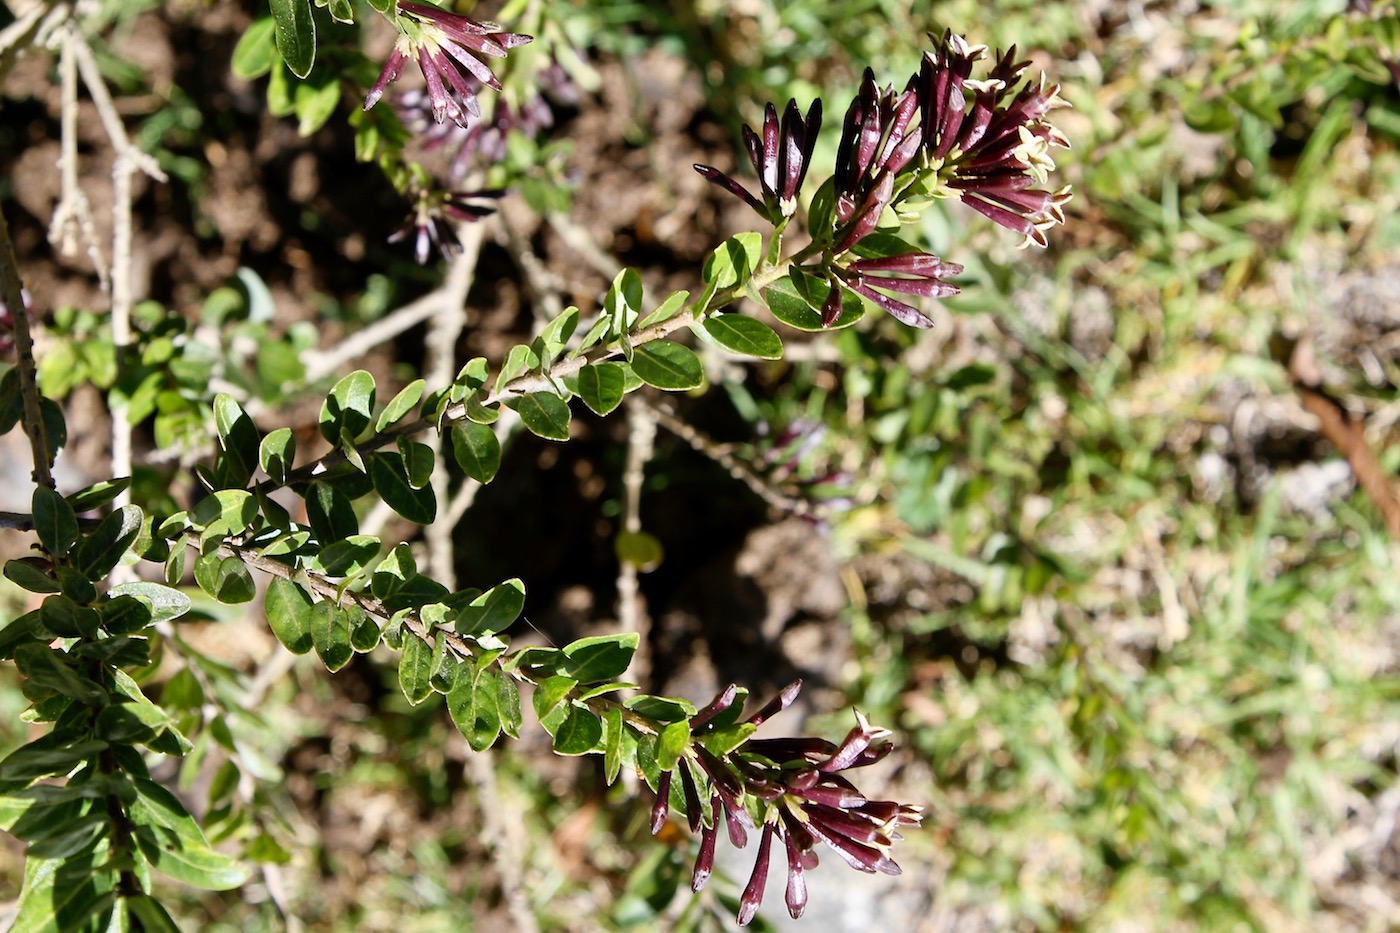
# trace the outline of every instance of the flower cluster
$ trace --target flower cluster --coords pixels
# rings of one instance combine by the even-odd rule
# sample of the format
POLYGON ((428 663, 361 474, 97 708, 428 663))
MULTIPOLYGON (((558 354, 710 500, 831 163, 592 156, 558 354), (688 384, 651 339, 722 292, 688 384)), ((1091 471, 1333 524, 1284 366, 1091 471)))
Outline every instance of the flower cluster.
MULTIPOLYGON (((673 775, 678 775, 690 829, 702 834, 691 887, 698 893, 712 873, 721 817, 732 844, 742 849, 748 842, 748 831, 756 828, 755 813, 761 816, 762 829, 755 864, 740 901, 738 923, 746 926, 755 915, 763 897, 775 838, 782 840, 787 860, 786 906, 793 919, 802 916, 808 901, 805 872, 818 864, 817 843, 823 843, 856 870, 900 874, 900 868, 887 853, 903 828, 920 824, 920 808, 866 798, 841 772, 879 762, 892 748, 889 731, 872 726, 857 712, 857 724, 839 745, 817 738, 750 739, 722 759, 703 745, 707 729, 735 704, 738 689, 732 684, 691 720, 692 741, 689 755, 682 756, 674 770, 661 772, 651 823, 653 833, 659 832, 667 817, 673 775), (702 787, 709 789, 708 802, 702 802, 702 787)), ((755 727, 791 704, 802 685, 797 680, 745 722, 755 727)))
MULTIPOLYGON (((422 140, 425 149, 443 151, 448 164, 446 175, 450 183, 459 184, 472 169, 489 167, 506 159, 508 134, 517 132, 532 140, 540 137, 555 124, 555 103, 571 104, 578 100, 578 89, 566 71, 555 61, 531 75, 531 95, 518 105, 498 96, 482 117, 466 126, 435 121, 431 98, 421 90, 411 90, 396 96, 394 105, 404 125, 422 140)), ((472 78, 469 83, 479 92, 481 85, 472 78)))
MULTIPOLYGON (((947 32, 900 93, 892 86, 881 89, 869 69, 846 113, 831 186, 830 227, 811 230, 821 259, 803 270, 826 279, 830 288, 821 315, 827 327, 839 317, 844 292, 859 294, 910 326, 929 327, 933 321, 911 304, 892 297, 889 292, 936 298, 957 294, 958 288, 944 277, 961 272, 961 267, 912 248, 863 247, 891 213, 902 220, 937 198, 956 196, 970 207, 1024 237, 1022 245, 1047 246, 1047 231, 1064 221, 1063 207, 1070 198, 1069 188, 1046 188, 1055 164, 1050 150, 1069 147, 1067 139, 1045 119, 1050 110, 1069 105, 1060 98, 1058 86, 1023 81, 1028 62, 1015 62, 1015 47, 998 56, 984 79, 972 79, 975 63, 985 58, 988 50, 947 32)), ((746 126, 743 133, 764 194, 762 202, 729 177, 708 166, 696 165, 698 173, 740 198, 776 225, 790 215, 808 168, 819 119, 802 120, 791 102, 780 126, 773 106, 767 107, 762 136, 746 126)))
POLYGON ((415 0, 399 0, 397 22, 400 34, 393 51, 367 97, 364 109, 372 108, 383 95, 388 84, 400 78, 404 66, 410 58, 416 59, 425 80, 434 118, 439 124, 449 120, 464 128, 469 125, 469 117, 479 118, 482 113, 475 94, 482 85, 498 91, 503 87, 481 56, 503 58, 509 49, 531 42, 533 37, 505 32, 496 24, 479 22, 415 0))
POLYGON ((413 211, 400 229, 387 239, 393 244, 414 235, 415 259, 421 265, 426 263, 433 247, 446 256, 456 255, 461 245, 454 229, 454 222, 474 222, 493 213, 496 209, 494 203, 506 193, 503 188, 477 191, 443 191, 425 190, 419 194, 413 211))

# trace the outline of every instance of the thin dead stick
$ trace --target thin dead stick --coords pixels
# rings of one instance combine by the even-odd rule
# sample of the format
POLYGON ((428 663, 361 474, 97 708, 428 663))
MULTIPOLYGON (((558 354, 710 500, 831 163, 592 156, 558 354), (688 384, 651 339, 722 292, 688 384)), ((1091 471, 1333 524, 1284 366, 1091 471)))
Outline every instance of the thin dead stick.
POLYGON ((492 862, 497 870, 503 896, 511 916, 513 928, 519 933, 538 933, 539 927, 524 884, 521 866, 526 858, 526 847, 513 829, 525 825, 525 819, 518 806, 501 793, 496 777, 496 767, 491 750, 479 753, 468 752, 466 766, 467 778, 477 791, 479 809, 491 850, 492 862))
POLYGON ((416 325, 429 319, 442 308, 445 297, 444 287, 440 287, 399 308, 352 334, 339 344, 326 350, 311 351, 305 364, 307 382, 314 382, 335 372, 341 365, 361 357, 372 349, 389 341, 416 325))
POLYGON ((1311 339, 1305 335, 1294 347, 1289 364, 1289 372, 1304 408, 1319 419, 1321 432, 1345 457, 1362 488, 1378 509, 1393 540, 1400 540, 1400 504, 1385 472, 1366 438, 1363 425, 1353 419, 1340 403, 1326 394, 1323 388, 1323 376, 1316 360, 1311 339))
MULTIPOLYGON (((623 531, 634 535, 641 531, 640 502, 646 467, 653 454, 657 423, 650 411, 636 395, 628 400, 627 413, 629 430, 626 460, 623 476, 623 531)), ((651 620, 642 608, 638 582, 639 567, 625 558, 620 561, 617 581, 619 624, 622 631, 638 633, 639 645, 625 677, 637 683, 646 683, 650 675, 649 629, 651 620)))
POLYGON ((819 520, 826 518, 826 509, 804 499, 787 495, 776 489, 731 453, 727 445, 718 444, 679 418, 667 406, 639 396, 636 403, 646 407, 659 425, 683 440, 695 450, 719 464, 735 479, 741 482, 771 506, 781 511, 801 517, 819 520))
POLYGON ((4 212, 0 209, 0 295, 9 309, 14 331, 17 359, 17 371, 23 407, 23 428, 30 441, 33 459, 32 477, 37 485, 51 489, 55 488, 37 379, 32 336, 29 327, 29 313, 23 299, 24 290, 13 245, 4 212))
POLYGON ((46 45, 52 32, 70 16, 71 11, 67 4, 55 4, 51 6, 38 0, 21 10, 14 1, 9 5, 17 16, 17 20, 0 31, 0 82, 5 79, 21 55, 29 49, 46 45))
POLYGON ((78 24, 70 19, 62 36, 60 62, 60 79, 62 94, 60 126, 61 134, 61 154, 58 164, 61 176, 61 195, 50 224, 49 242, 57 246, 65 256, 77 255, 80 236, 98 274, 100 287, 105 291, 110 289, 109 273, 104 260, 89 202, 78 180, 77 130, 79 110, 77 100, 78 81, 75 46, 80 41, 78 24))
MULTIPOLYGON (((442 289, 443 298, 439 312, 430 319, 426 340, 424 376, 429 387, 440 388, 450 386, 455 376, 456 364, 455 347, 467 323, 466 300, 473 281, 484 233, 483 223, 460 225, 457 232, 462 251, 452 263, 442 289)), ((428 561, 432 576, 451 590, 456 589, 453 537, 454 523, 435 521, 425 528, 424 535, 428 550, 428 561)), ((449 502, 449 471, 435 468, 430 475, 430 485, 439 504, 449 502)), ((438 461, 444 455, 441 432, 429 432, 426 441, 438 461)))
MULTIPOLYGON (((133 267, 133 175, 140 170, 161 183, 167 180, 155 159, 132 144, 102 77, 91 50, 75 25, 65 38, 65 49, 70 50, 116 154, 112 170, 113 190, 112 260, 110 277, 112 337, 119 376, 125 370, 133 341, 131 315, 134 304, 133 267)), ((111 473, 116 477, 132 476, 132 428, 125 404, 113 404, 111 412, 111 473)), ((130 489, 124 489, 114 501, 118 507, 130 503, 130 489)))

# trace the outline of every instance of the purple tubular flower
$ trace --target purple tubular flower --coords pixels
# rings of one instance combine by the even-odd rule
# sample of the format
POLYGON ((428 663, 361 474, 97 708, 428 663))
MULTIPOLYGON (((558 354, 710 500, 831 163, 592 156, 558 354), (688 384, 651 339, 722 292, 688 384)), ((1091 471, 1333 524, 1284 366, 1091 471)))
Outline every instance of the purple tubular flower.
POLYGON ((784 688, 775 698, 746 720, 755 725, 759 725, 767 719, 786 708, 793 702, 800 691, 803 682, 799 679, 794 681, 784 688))
POLYGON ((400 36, 383 70, 367 96, 364 109, 369 110, 381 98, 388 84, 399 79, 406 60, 413 58, 423 73, 435 120, 439 123, 449 120, 464 128, 469 125, 469 117, 479 117, 481 113, 473 81, 497 91, 502 85, 481 57, 503 58, 508 50, 532 41, 532 37, 505 32, 493 23, 480 23, 429 4, 405 0, 398 0, 400 36))
POLYGON ((392 243, 402 241, 412 234, 415 242, 415 259, 420 265, 426 264, 432 248, 436 248, 445 256, 455 256, 460 250, 460 242, 453 228, 453 221, 471 223, 495 212, 494 202, 506 194, 504 188, 470 192, 423 191, 419 195, 414 210, 401 228, 387 239, 392 243))
POLYGON ((764 894, 771 857, 772 840, 776 832, 776 824, 771 822, 765 824, 753 870, 749 880, 741 896, 737 921, 740 926, 747 926, 755 916, 764 894))
POLYGON ((806 176, 821 121, 821 101, 814 102, 804 119, 794 100, 789 100, 780 121, 774 104, 766 104, 762 133, 757 132, 746 124, 742 130, 745 147, 759 179, 761 200, 731 178, 713 167, 697 164, 693 167, 703 177, 737 196, 774 225, 779 224, 794 213, 799 192, 806 176))
POLYGON ((738 688, 736 684, 731 683, 704 708, 699 711, 690 721, 692 732, 701 728, 712 720, 715 716, 731 707, 736 700, 738 688))
POLYGON ((664 825, 668 816, 670 789, 673 771, 666 771, 661 773, 658 781, 657 796, 652 809, 650 824, 651 835, 656 835, 664 825))
POLYGON ((687 822, 692 833, 699 831, 703 824, 703 815, 701 811, 701 804, 694 778, 691 772, 691 766, 689 760, 682 760, 677 769, 680 775, 683 794, 686 805, 687 822))
POLYGON ((890 257, 858 259, 834 270, 833 294, 837 293, 837 284, 870 300, 905 324, 921 328, 932 327, 933 321, 920 310, 907 303, 894 298, 879 289, 923 297, 944 298, 960 292, 958 286, 944 280, 943 276, 956 275, 962 271, 962 265, 942 261, 939 257, 927 253, 915 252, 890 257))
POLYGON ((702 890, 713 872, 716 842, 718 837, 718 813, 719 801, 716 797, 712 802, 712 810, 715 819, 701 831, 701 844, 692 875, 691 887, 693 892, 697 893, 702 890))
POLYGON ((804 874, 803 853, 799 847, 793 833, 790 831, 784 834, 785 852, 787 857, 788 873, 785 895, 785 902, 791 917, 796 920, 801 917, 807 904, 807 891, 804 874))

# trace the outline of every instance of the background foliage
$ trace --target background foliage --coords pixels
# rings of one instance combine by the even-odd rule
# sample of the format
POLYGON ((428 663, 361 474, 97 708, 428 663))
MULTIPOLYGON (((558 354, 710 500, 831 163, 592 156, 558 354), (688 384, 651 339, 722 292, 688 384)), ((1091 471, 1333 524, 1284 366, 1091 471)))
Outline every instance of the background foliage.
MULTIPOLYGON (((869 62, 887 79, 915 68, 925 33, 949 27, 989 46, 1019 45, 1075 105, 1057 121, 1075 147, 1059 161, 1077 196, 1049 251, 1025 254, 968 211, 930 211, 922 245, 967 268, 929 333, 882 320, 789 346, 784 362, 744 364, 706 354, 712 392, 677 402, 678 414, 784 485, 833 502, 824 535, 776 514, 716 464, 664 430, 648 467, 640 520, 665 555, 642 580, 655 690, 705 700, 731 679, 762 693, 800 673, 818 711, 854 703, 902 744, 876 775, 878 795, 928 804, 924 830, 907 834, 901 879, 816 881, 807 929, 1163 928, 1384 929, 1397 924, 1397 553, 1380 512, 1304 408, 1287 363, 1296 342, 1314 345, 1327 392, 1363 423, 1386 476, 1394 472, 1400 282, 1400 101, 1388 63, 1400 56, 1395 4, 1289 3, 812 2, 560 3, 556 27, 580 46, 577 97, 544 142, 515 141, 500 179, 517 189, 482 247, 460 359, 500 354, 531 333, 541 279, 576 304, 596 302, 620 261, 644 268, 649 289, 689 288, 708 249, 746 223, 689 171, 691 161, 736 165, 738 123, 756 123, 764 100, 846 100, 869 62), (789 472, 782 446, 792 425, 813 442, 789 472), (572 219, 541 223, 522 201, 572 219)), ((199 717, 213 694, 228 713, 174 779, 205 811, 210 836, 248 843, 265 863, 235 892, 186 895, 180 918, 201 929, 280 928, 284 913, 308 929, 488 929, 507 923, 509 891, 522 883, 542 929, 671 928, 733 907, 681 896, 693 856, 685 833, 652 841, 632 791, 605 788, 600 761, 556 758, 538 728, 494 755, 490 790, 439 701, 412 708, 400 692, 397 654, 358 656, 336 676, 275 646, 261 615, 202 599, 169 647, 191 662, 187 676, 154 675, 165 704, 199 717), (506 824, 493 843, 480 831, 493 808, 506 824)), ((136 106, 128 124, 173 180, 139 195, 138 222, 153 251, 135 324, 142 361, 126 404, 148 414, 141 442, 152 452, 208 440, 214 387, 226 382, 259 402, 256 421, 314 431, 332 373, 308 380, 315 353, 428 290, 439 276, 381 240, 400 222, 403 199, 354 157, 354 103, 342 100, 319 128, 261 115, 266 83, 230 78, 228 65, 254 5, 115 3, 104 73, 136 106)), ((467 510, 457 538, 461 584, 488 587, 530 568, 528 618, 555 642, 614 629, 626 424, 588 420, 567 449, 514 435, 497 478, 467 510)), ((43 239, 53 199, 40 182, 56 151, 48 63, 23 61, 4 89, 0 152, 29 288, 54 295, 40 360, 45 391, 67 399, 72 463, 101 456, 74 427, 116 376, 91 310, 103 307, 43 239)), ((365 355, 387 401, 423 360, 423 334, 416 330, 365 355)), ((0 666, 0 754, 28 739, 14 669, 0 666)), ((137 471, 132 495, 149 508, 185 495, 157 462, 137 471)), ((22 848, 0 849, 0 900, 17 895, 22 848)), ((849 721, 815 716, 806 729, 839 738, 849 721)), ((829 165, 839 133, 830 124, 817 148, 829 165)), ((8 589, 8 617, 30 608, 8 589)))

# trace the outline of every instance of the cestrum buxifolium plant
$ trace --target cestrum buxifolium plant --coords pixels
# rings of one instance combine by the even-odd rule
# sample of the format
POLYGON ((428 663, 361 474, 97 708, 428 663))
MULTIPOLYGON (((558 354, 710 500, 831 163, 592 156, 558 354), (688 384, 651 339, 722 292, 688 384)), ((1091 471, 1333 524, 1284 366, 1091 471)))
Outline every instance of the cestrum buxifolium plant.
MULTIPOLYGON (((502 463, 495 423, 506 407, 536 436, 566 442, 574 404, 608 416, 635 390, 697 390, 704 380, 700 358, 679 339, 686 333, 735 353, 770 360, 784 352, 779 333, 739 307, 746 298, 792 328, 811 332, 851 326, 873 307, 917 328, 932 325, 921 303, 956 293, 958 267, 901 239, 900 229, 938 199, 956 198, 1036 245, 1062 220, 1068 190, 1049 185, 1053 149, 1067 144, 1046 118, 1061 103, 1055 86, 1025 80, 1026 65, 948 34, 938 39, 901 90, 880 86, 870 71, 845 112, 835 166, 811 166, 823 107, 767 106, 762 128, 743 130, 759 191, 710 167, 696 170, 752 207, 765 228, 725 240, 699 271, 696 288, 647 303, 638 271, 622 270, 596 310, 568 309, 498 361, 471 359, 447 386, 415 381, 386 401, 367 371, 347 374, 325 396, 317 425, 331 452, 308 462, 289 427, 263 432, 234 397, 221 393, 208 400, 216 450, 194 469, 201 491, 189 509, 154 515, 122 500, 129 478, 118 476, 66 495, 55 490, 51 468, 66 435, 60 409, 39 393, 26 314, 10 316, 19 362, 0 380, 0 429, 23 425, 34 453, 36 482, 31 514, 10 524, 35 531, 34 555, 5 565, 5 576, 43 601, 0 631, 0 654, 22 672, 28 722, 49 724, 47 733, 0 760, 0 826, 29 844, 17 930, 173 929, 156 875, 215 890, 241 886, 264 841, 255 807, 238 796, 240 739, 231 727, 238 701, 191 662, 164 685, 156 704, 141 686, 159 657, 182 651, 175 622, 192 610, 186 579, 222 604, 250 603, 264 576, 267 624, 289 652, 316 655, 332 673, 382 644, 398 652, 398 683, 412 705, 440 694, 453 721, 476 752, 521 735, 523 702, 530 702, 560 755, 601 755, 608 783, 633 772, 653 791, 652 831, 676 814, 699 836, 692 884, 697 892, 711 876, 721 829, 736 848, 757 839, 757 859, 737 907, 741 925, 758 910, 775 845, 786 857, 786 909, 797 918, 808 904, 804 874, 827 852, 863 872, 899 873, 892 851, 902 831, 920 824, 919 807, 864 796, 850 775, 891 751, 891 734, 861 717, 843 739, 754 737, 758 726, 791 704, 799 684, 745 715, 747 690, 732 684, 701 709, 685 698, 639 694, 624 680, 640 638, 634 632, 587 638, 564 646, 512 649, 509 633, 525 605, 525 582, 511 578, 485 590, 453 590, 418 568, 408 543, 362 533, 356 502, 376 499, 422 527, 440 518, 432 475, 445 467, 434 450, 450 450, 471 483, 491 483, 502 463), (216 778, 205 826, 151 773, 156 762, 203 757, 214 744, 231 756, 216 778), (239 823, 250 844, 240 859, 215 849, 205 836, 209 821, 239 823), (826 173, 796 229, 807 179, 826 173)), ((440 186, 402 156, 403 123, 364 120, 411 61, 424 73, 431 119, 470 131, 502 84, 495 74, 531 38, 417 2, 370 0, 400 34, 358 117, 362 157, 375 159, 420 198, 406 231, 417 230, 417 254, 455 242, 454 225, 483 217, 506 190, 463 192, 440 186)), ((247 73, 272 54, 298 76, 312 75, 317 42, 310 0, 272 0, 270 20, 255 25, 238 53, 247 73)), ((0 225, 6 306, 22 305, 10 237, 0 225)), ((350 2, 317 0, 338 21, 355 18, 350 2)))

